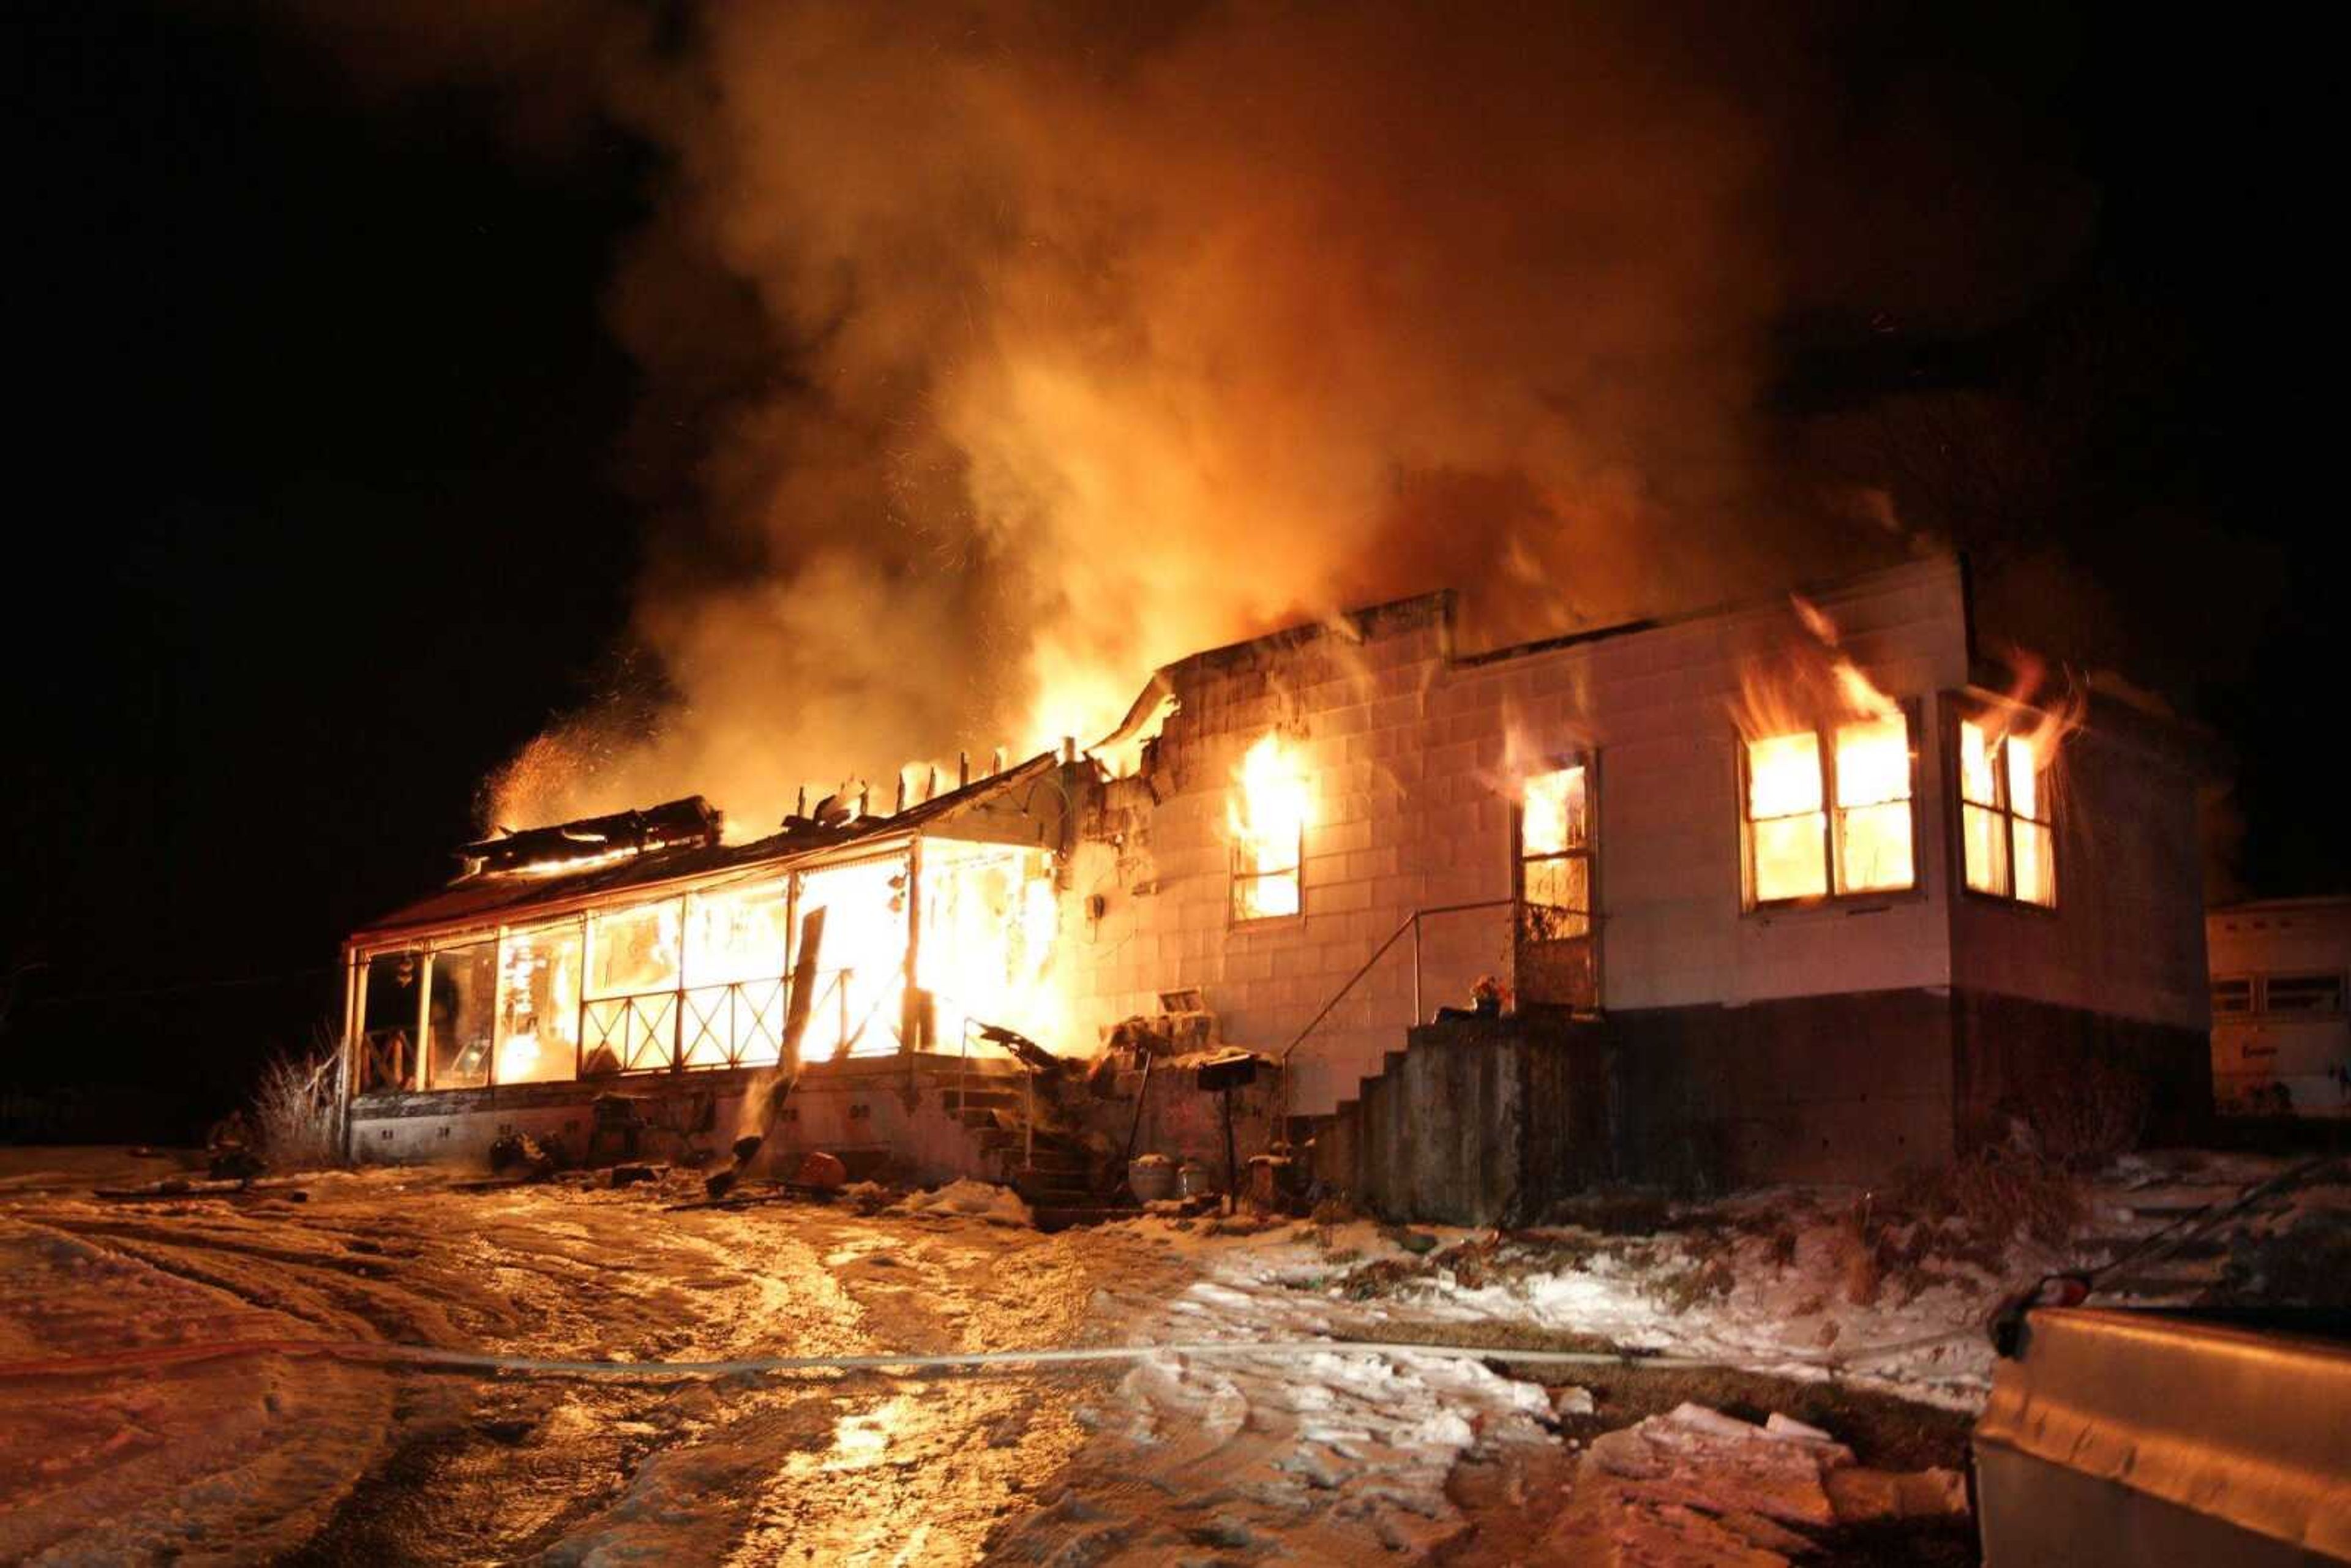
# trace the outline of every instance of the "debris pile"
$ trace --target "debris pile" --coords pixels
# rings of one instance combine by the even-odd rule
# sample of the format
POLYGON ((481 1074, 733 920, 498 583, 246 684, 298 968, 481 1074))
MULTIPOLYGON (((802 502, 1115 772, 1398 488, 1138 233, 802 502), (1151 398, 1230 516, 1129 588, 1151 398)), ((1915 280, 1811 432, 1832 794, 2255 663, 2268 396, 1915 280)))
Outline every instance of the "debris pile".
POLYGON ((912 1193, 896 1206, 898 1211, 942 1218, 959 1216, 978 1218, 991 1224, 1017 1227, 1034 1227, 1034 1216, 1029 1205, 1012 1189, 969 1179, 960 1179, 933 1191, 912 1193))
POLYGON ((1697 1404, 1685 1403, 1670 1412, 1595 1437, 1581 1460, 1572 1501, 1551 1539, 1563 1561, 1702 1560, 1771 1564, 1806 1555, 1819 1548, 1818 1534, 1841 1527, 1901 1520, 1957 1519, 1969 1512, 1964 1480, 1956 1470, 1886 1471, 1856 1466, 1852 1451, 1826 1432, 1775 1413, 1760 1426, 1697 1404))

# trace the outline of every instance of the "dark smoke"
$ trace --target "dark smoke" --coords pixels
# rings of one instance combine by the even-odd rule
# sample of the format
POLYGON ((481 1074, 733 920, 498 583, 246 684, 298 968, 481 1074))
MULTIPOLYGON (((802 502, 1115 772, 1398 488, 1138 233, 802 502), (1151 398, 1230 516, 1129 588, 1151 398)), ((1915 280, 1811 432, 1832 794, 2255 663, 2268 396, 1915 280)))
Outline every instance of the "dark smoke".
POLYGON ((1915 548, 1865 476, 1823 482, 1768 397, 1786 323, 1823 316, 1975 327, 2022 308, 2081 244, 2089 204, 2036 161, 2009 107, 1977 84, 1886 60, 1869 11, 1343 5, 521 5, 485 20, 393 9, 358 31, 338 6, 313 18, 381 88, 443 78, 492 84, 532 149, 593 121, 623 126, 664 154, 652 219, 611 288, 610 320, 645 369, 649 393, 631 457, 657 517, 636 631, 672 696, 652 726, 592 711, 550 731, 505 778, 494 814, 513 826, 702 789, 750 826, 774 820, 799 783, 1106 727, 1155 664, 1289 620, 1449 583, 1464 590, 1481 636, 1500 640, 1758 591, 1915 548))

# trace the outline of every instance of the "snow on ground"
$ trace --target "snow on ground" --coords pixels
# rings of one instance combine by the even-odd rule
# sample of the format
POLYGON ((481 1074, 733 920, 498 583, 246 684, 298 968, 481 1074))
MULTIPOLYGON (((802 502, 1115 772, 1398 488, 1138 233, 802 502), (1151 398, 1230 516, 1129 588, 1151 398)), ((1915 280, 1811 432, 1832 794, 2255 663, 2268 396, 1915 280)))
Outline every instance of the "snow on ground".
MULTIPOLYGON (((996 1188, 945 1189, 902 1212, 871 1213, 880 1200, 672 1210, 701 1191, 692 1176, 618 1191, 565 1183, 475 1191, 433 1173, 379 1171, 305 1176, 280 1192, 110 1204, 57 1180, 100 1167, 54 1157, 46 1179, 0 1186, 0 1364, 270 1338, 368 1340, 620 1362, 1116 1345, 1154 1347, 1142 1359, 1090 1367, 602 1382, 436 1372, 268 1354, 0 1376, 0 1561, 491 1561, 605 1562, 1354 1561, 1372 1553, 1767 1563, 1796 1548, 1775 1531, 1814 1529, 1839 1488, 1898 1486, 1748 1428, 1625 1402, 1625 1374, 1594 1370, 1602 1403, 1533 1383, 1523 1363, 1345 1349, 1347 1341, 1644 1347, 1820 1377, 1828 1358, 1955 1333, 1868 1366, 1878 1383, 1951 1406, 1980 1396, 1987 1356, 1975 1325, 2002 1291, 2085 1253, 1872 1220, 1858 1194, 1786 1190, 1712 1206, 1517 1235, 1348 1224, 1218 1222, 1159 1216, 1048 1237, 1019 1224, 996 1188), (1298 1343, 1297 1349, 1214 1356, 1200 1343, 1298 1343)), ((2084 1226, 2110 1247, 2280 1166, 2168 1163, 2124 1167, 2098 1189, 2084 1226)), ((2283 1246, 2347 1212, 2335 1195, 2302 1193, 2242 1228, 2283 1246)), ((1748 1380, 1750 1403, 1805 1385, 1748 1380)))
POLYGON ((895 1207, 901 1212, 938 1217, 957 1216, 977 1218, 994 1224, 1021 1227, 1034 1226, 1034 1216, 1029 1205, 1011 1188, 966 1178, 957 1180, 934 1190, 911 1193, 895 1207))

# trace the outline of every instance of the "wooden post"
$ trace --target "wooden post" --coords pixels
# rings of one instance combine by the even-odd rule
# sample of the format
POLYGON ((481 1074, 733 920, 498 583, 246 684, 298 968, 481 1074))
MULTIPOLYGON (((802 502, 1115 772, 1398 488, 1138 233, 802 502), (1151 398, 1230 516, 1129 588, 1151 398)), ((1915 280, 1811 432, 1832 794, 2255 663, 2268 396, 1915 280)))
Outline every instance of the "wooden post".
MULTIPOLYGON (((347 984, 347 1052, 360 1052, 366 1050, 365 1030, 369 959, 356 951, 347 956, 352 971, 347 984)), ((364 1072, 354 1072, 353 1092, 358 1092, 358 1084, 363 1081, 364 1072)))
POLYGON ((900 1026, 901 1050, 907 1061, 911 1086, 921 1024, 922 1000, 919 981, 919 946, 921 938, 922 840, 918 835, 908 843, 905 882, 907 942, 904 961, 904 998, 900 1026))
POLYGON ((791 973, 791 991, 788 1000, 784 1039, 779 1053, 779 1062, 788 1077, 796 1079, 799 1071, 801 1042, 812 1010, 814 981, 826 921, 826 908, 820 906, 810 911, 799 924, 798 944, 791 973))
POLYGON ((485 1068, 485 1082, 494 1088, 497 1082, 497 1061, 506 1026, 506 1005, 508 928, 502 925, 497 928, 494 945, 494 983, 491 1013, 491 1031, 485 1068))
POLYGON ((575 1082, 584 1078, 586 1021, 588 1015, 590 978, 593 958, 594 924, 592 915, 583 912, 581 915, 581 932, 577 1026, 575 1036, 575 1082))
POLYGON ((1232 1103, 1233 1088, 1227 1087, 1221 1091, 1223 1129, 1228 1171, 1228 1190, 1225 1207, 1226 1214, 1238 1213, 1238 1173, 1232 1103))
POLYGON ((413 1075, 417 1089, 430 1089, 430 1004, 433 956, 431 949, 424 949, 416 956, 416 971, 418 989, 417 1019, 414 1040, 415 1062, 413 1075))

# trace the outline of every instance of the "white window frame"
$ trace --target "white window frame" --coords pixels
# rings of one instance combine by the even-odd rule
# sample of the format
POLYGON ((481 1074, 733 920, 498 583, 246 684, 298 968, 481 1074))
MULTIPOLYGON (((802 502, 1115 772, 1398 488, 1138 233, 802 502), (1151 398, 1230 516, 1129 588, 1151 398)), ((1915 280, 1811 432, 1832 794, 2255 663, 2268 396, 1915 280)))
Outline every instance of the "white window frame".
POLYGON ((1990 761, 1995 801, 1978 801, 1969 797, 1964 748, 1964 728, 1971 724, 1989 732, 1988 713, 1961 711, 1951 729, 1953 823, 1958 841, 1959 885, 1965 894, 2024 908, 2053 912, 2059 907, 2064 885, 2058 863, 2058 835, 2055 810, 2055 758, 2040 768, 2038 795, 2042 815, 2026 817, 2011 809, 2007 747, 2011 732, 2003 729, 1993 740, 1990 761), (1998 888, 1978 887, 1970 877, 1968 863, 1968 820, 1970 810, 1987 811, 1997 820, 2002 851, 1998 888), (2019 823, 2030 824, 2046 831, 2050 898, 2045 902, 2022 896, 2015 891, 2019 823))
MULTIPOLYGON (((1897 702, 1909 763, 1908 793, 1899 801, 1908 809, 1911 856, 1909 881, 1900 886, 1847 890, 1841 826, 1845 812, 1895 802, 1888 800, 1843 807, 1836 802, 1836 730, 1860 719, 1844 719, 1812 727, 1821 777, 1821 805, 1818 810, 1757 819, 1754 815, 1750 740, 1780 737, 1736 736, 1738 811, 1740 823, 1742 910, 1750 914, 1918 896, 1921 887, 1921 837, 1919 826, 1919 715, 1914 702, 1897 702), (1817 814, 1823 818, 1823 893, 1771 899, 1761 897, 1757 883, 1755 823, 1817 814)), ((1808 733, 1799 729, 1783 732, 1788 735, 1808 733)))

